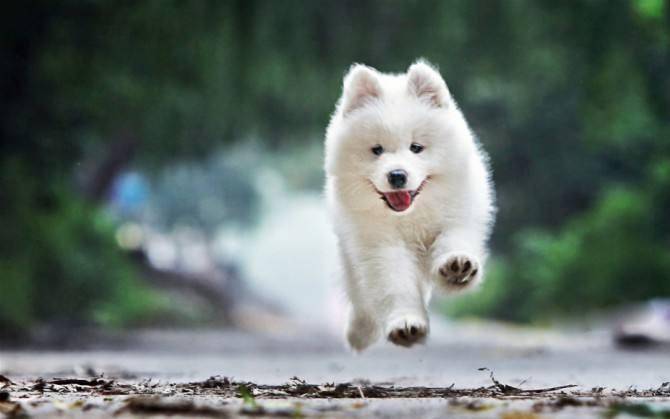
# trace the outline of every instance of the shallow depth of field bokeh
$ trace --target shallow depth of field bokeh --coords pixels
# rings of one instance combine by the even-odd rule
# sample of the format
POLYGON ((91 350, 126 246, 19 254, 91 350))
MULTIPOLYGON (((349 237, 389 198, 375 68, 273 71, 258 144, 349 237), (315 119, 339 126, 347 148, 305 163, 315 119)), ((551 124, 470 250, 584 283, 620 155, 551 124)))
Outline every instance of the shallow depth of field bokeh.
POLYGON ((353 62, 363 62, 382 71, 402 72, 419 56, 437 65, 491 159, 499 207, 488 280, 479 293, 435 305, 446 316, 470 315, 522 322, 539 323, 570 318, 670 294, 670 3, 662 0, 384 1, 75 1, 16 1, 3 12, 0 58, 3 109, 0 166, 0 337, 23 338, 38 330, 89 327, 116 329, 151 326, 236 326, 267 322, 275 314, 330 318, 337 304, 334 287, 335 253, 321 197, 322 135, 340 91, 342 75, 353 62))

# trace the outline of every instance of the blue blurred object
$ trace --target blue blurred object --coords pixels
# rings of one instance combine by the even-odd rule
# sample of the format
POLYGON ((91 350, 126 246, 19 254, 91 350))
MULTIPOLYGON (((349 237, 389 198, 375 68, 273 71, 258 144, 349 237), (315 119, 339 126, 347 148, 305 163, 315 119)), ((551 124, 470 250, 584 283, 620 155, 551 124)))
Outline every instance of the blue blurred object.
POLYGON ((111 204, 121 217, 129 217, 137 215, 141 211, 149 196, 149 187, 148 183, 142 175, 135 171, 131 172, 126 172, 122 174, 116 179, 112 188, 111 200, 111 204))

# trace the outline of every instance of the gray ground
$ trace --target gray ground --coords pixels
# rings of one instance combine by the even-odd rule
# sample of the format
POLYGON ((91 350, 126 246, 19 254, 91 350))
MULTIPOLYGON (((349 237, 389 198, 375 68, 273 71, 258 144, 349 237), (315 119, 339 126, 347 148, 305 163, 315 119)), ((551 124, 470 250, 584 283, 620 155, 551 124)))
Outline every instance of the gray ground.
POLYGON ((383 345, 361 355, 352 355, 332 336, 315 332, 296 332, 285 335, 258 335, 240 332, 201 331, 197 332, 142 332, 121 344, 106 337, 85 351, 0 351, 0 373, 14 383, 4 385, 10 401, 0 403, 0 412, 7 412, 20 406, 22 412, 39 416, 62 414, 97 416, 138 413, 220 415, 264 414, 270 416, 294 415, 384 417, 443 417, 448 414, 464 417, 499 417, 512 418, 593 416, 633 409, 639 414, 653 414, 648 409, 670 409, 670 369, 670 352, 665 348, 632 351, 616 349, 607 333, 538 331, 483 324, 452 324, 434 328, 433 337, 426 346, 409 350, 383 345), (90 378, 104 373, 102 382, 82 385, 48 383, 55 377, 90 378), (530 393, 524 391, 575 384, 564 390, 530 393), (210 376, 220 376, 214 387, 202 384, 210 376), (35 387, 37 377, 45 378, 47 384, 35 387), (488 370, 493 372, 499 384, 494 386, 488 370), (241 398, 247 391, 255 400, 241 398), (305 386, 332 383, 336 386, 305 386))

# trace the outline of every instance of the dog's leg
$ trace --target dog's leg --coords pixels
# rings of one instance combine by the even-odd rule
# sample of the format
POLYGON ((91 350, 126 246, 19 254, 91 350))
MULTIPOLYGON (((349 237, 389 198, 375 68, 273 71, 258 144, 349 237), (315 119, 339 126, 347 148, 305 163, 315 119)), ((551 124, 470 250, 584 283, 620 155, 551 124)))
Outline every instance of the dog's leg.
POLYGON ((347 325, 345 335, 351 348, 360 352, 369 346, 377 340, 379 336, 379 328, 374 313, 369 312, 368 307, 364 298, 364 290, 361 286, 361 279, 359 270, 354 269, 351 259, 340 242, 340 257, 342 273, 350 305, 348 313, 347 325))
POLYGON ((424 300, 426 293, 424 289, 427 285, 422 280, 415 255, 402 245, 379 246, 369 251, 360 265, 363 271, 359 289, 360 304, 373 316, 380 330, 389 340, 395 344, 408 347, 424 341, 429 331, 428 318, 424 300))
POLYGON ((371 314, 361 310, 360 308, 356 308, 352 303, 349 313, 348 322, 346 330, 346 338, 351 348, 358 352, 362 351, 376 341, 379 336, 379 327, 376 320, 371 314))
POLYGON ((475 229, 470 230, 464 229, 445 231, 439 236, 433 246, 432 253, 433 263, 431 272, 437 283, 448 291, 454 291, 464 289, 477 283, 483 277, 483 265, 486 254, 484 249, 485 235, 484 231, 480 233, 475 229))

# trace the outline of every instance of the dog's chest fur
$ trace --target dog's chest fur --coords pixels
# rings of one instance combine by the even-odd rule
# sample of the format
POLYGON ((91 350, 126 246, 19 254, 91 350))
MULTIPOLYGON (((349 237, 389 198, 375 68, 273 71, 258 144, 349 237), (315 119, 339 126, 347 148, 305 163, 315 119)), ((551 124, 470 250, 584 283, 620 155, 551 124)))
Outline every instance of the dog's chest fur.
POLYGON ((428 254, 437 237, 441 232, 441 227, 438 223, 425 219, 411 220, 397 220, 400 221, 396 227, 401 238, 410 249, 420 254, 428 254))

